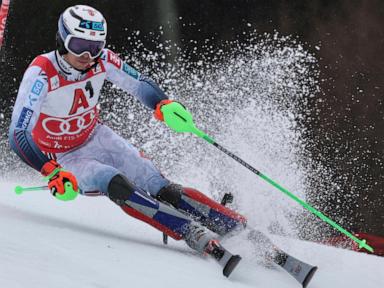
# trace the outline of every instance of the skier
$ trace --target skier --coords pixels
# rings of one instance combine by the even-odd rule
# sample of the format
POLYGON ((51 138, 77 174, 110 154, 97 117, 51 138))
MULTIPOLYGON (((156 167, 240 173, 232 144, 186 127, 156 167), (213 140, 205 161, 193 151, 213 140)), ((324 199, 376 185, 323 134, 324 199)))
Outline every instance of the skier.
POLYGON ((218 240, 218 235, 222 236, 246 224, 246 218, 214 201, 195 189, 185 188, 166 179, 149 159, 141 157, 137 149, 105 125, 100 122, 98 104, 100 91, 106 79, 136 97, 143 104, 154 111, 154 115, 159 121, 163 120, 162 106, 174 104, 151 78, 140 73, 123 61, 112 51, 105 48, 107 32, 107 24, 101 13, 90 6, 78 5, 67 8, 58 19, 57 50, 36 57, 28 67, 21 82, 13 112, 9 135, 11 147, 24 162, 40 172, 48 181, 48 186, 55 197, 61 200, 73 200, 78 193, 89 196, 96 195, 105 195, 122 208, 127 214, 146 222, 175 239, 183 239, 192 248, 203 254, 210 254, 224 267, 223 274, 228 276, 240 260, 240 256, 233 255, 222 247, 218 240))

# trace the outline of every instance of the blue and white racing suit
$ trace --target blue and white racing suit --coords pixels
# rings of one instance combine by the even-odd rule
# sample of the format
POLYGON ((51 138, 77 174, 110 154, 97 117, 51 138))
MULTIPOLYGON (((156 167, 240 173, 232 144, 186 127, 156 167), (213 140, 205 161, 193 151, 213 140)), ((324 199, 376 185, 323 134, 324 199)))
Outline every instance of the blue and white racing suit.
POLYGON ((98 105, 100 91, 106 79, 136 97, 146 106, 152 109, 162 100, 167 98, 160 88, 149 78, 142 75, 122 60, 110 50, 104 49, 96 65, 86 73, 79 72, 70 66, 56 50, 39 56, 34 59, 26 71, 20 86, 13 112, 9 134, 9 138, 12 149, 19 155, 22 160, 35 169, 40 171, 43 164, 51 159, 55 159, 67 170, 72 172, 78 180, 82 194, 91 195, 106 194, 109 181, 117 174, 123 174, 134 184, 155 196, 160 189, 169 183, 154 166, 151 161, 140 156, 138 150, 109 128, 99 122, 98 115, 98 105))
POLYGON ((156 196, 162 188, 169 189, 169 180, 165 179, 149 160, 140 156, 138 150, 106 126, 99 123, 97 106, 101 89, 105 80, 110 81, 134 96, 149 108, 154 109, 159 102, 167 97, 151 79, 143 76, 123 61, 112 51, 105 49, 95 65, 84 74, 73 68, 55 51, 36 57, 26 71, 20 86, 12 117, 9 136, 12 149, 29 165, 39 171, 49 159, 54 159, 66 169, 76 176, 82 193, 86 195, 106 195, 111 198, 109 187, 111 180, 124 175, 132 186, 133 190, 119 186, 117 193, 124 199, 124 203, 114 201, 128 214, 149 224, 176 239, 185 239, 190 247, 202 253, 214 236, 203 229, 199 224, 195 223, 195 219, 212 230, 223 235, 246 222, 244 217, 207 197, 197 190, 186 188, 179 195, 179 204, 173 207, 158 201, 156 196))

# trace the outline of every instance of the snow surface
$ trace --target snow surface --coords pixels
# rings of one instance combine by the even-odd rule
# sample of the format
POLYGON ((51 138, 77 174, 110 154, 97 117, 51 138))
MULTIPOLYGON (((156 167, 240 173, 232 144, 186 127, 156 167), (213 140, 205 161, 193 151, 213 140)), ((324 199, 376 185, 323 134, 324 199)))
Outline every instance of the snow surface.
MULTIPOLYGON (((226 246, 234 253, 241 253, 243 260, 228 279, 221 275, 221 269, 215 261, 198 255, 183 243, 170 240, 168 246, 162 245, 162 235, 153 228, 126 215, 110 201, 104 197, 79 197, 73 202, 61 202, 48 195, 48 191, 28 192, 19 196, 13 193, 14 183, 0 183, 0 284, 0 288, 82 287, 104 288, 115 287, 181 287, 185 288, 208 287, 276 287, 280 288, 301 287, 282 269, 268 269, 256 264, 252 259, 252 253, 245 251, 244 245, 229 241, 226 246)), ((360 287, 369 288, 384 287, 384 258, 301 241, 276 238, 280 246, 304 261, 319 266, 319 270, 309 286, 313 288, 352 287, 360 287)))

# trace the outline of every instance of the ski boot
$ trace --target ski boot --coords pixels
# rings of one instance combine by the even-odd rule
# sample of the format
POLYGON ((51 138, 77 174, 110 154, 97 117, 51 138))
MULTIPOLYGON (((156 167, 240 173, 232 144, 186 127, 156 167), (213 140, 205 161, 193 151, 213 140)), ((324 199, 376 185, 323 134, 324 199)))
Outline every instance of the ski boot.
POLYGON ((223 275, 227 278, 231 274, 238 264, 242 258, 238 255, 234 255, 224 248, 214 236, 208 231, 203 227, 196 223, 191 223, 188 228, 185 239, 186 243, 193 249, 199 252, 204 255, 209 255, 213 257, 219 264, 223 269, 223 275))

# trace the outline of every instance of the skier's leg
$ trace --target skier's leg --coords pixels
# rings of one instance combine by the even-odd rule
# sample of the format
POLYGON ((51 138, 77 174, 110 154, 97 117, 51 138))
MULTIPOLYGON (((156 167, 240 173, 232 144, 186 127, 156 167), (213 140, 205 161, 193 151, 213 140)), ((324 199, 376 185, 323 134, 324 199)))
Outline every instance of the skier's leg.
POLYGON ((213 233, 207 230, 184 214, 180 212, 173 207, 160 202, 155 199, 129 182, 123 175, 118 174, 111 179, 108 188, 108 194, 109 198, 122 208, 129 215, 147 223, 166 234, 177 240, 184 239, 191 248, 202 254, 210 254, 218 261, 220 265, 224 267, 223 271, 224 275, 228 277, 241 258, 233 255, 221 246, 213 233))
POLYGON ((120 171, 124 176, 128 178, 131 183, 152 195, 156 195, 160 189, 170 183, 161 173, 150 160, 142 156, 142 154, 132 145, 126 140, 105 125, 101 125, 91 141, 92 148, 94 156, 102 163, 113 167, 120 171))
POLYGON ((189 225, 191 221, 187 216, 164 204, 157 201, 137 187, 130 183, 126 177, 120 174, 116 174, 110 181, 108 188, 108 197, 119 206, 128 214, 153 226, 175 239, 179 240, 185 237, 189 225))
POLYGON ((72 172, 75 175, 79 185, 80 193, 86 196, 96 196, 107 195, 109 181, 120 172, 113 167, 103 164, 96 160, 92 159, 77 157, 70 159, 58 159, 63 167, 65 169, 72 172))
POLYGON ((236 228, 243 228, 246 224, 246 218, 238 213, 224 206, 208 197, 199 191, 195 189, 183 187, 180 185, 172 183, 172 184, 166 186, 160 190, 157 196, 159 200, 167 202, 173 205, 174 207, 191 215, 198 221, 211 230, 220 235, 224 235, 236 228))
MULTIPOLYGON (((126 140, 104 125, 98 125, 93 135, 84 145, 73 151, 57 155, 59 163, 63 166, 79 166, 82 164, 77 162, 85 162, 92 160, 113 168, 124 175, 133 183, 137 186, 153 195, 157 193, 161 188, 169 184, 169 181, 162 176, 160 172, 149 159, 140 156, 139 151, 126 140)), ((72 171, 67 167, 68 171, 72 171)))
MULTIPOLYGON (((240 260, 240 256, 234 256, 219 244, 214 234, 206 230, 187 215, 166 204, 160 202, 135 185, 125 177, 126 171, 119 171, 116 167, 120 166, 120 159, 125 167, 124 154, 118 150, 104 149, 118 144, 124 149, 126 144, 119 140, 115 143, 108 142, 115 137, 109 133, 111 129, 101 129, 102 125, 97 130, 92 138, 85 145, 74 151, 58 155, 58 161, 64 168, 76 175, 82 193, 86 195, 103 194, 107 196, 117 204, 128 214, 151 225, 175 239, 184 239, 189 246, 201 253, 206 253, 211 255, 224 267, 223 271, 224 275, 228 276, 240 260), (107 142, 104 142, 105 137, 110 137, 107 142)), ((160 189, 169 183, 151 164, 147 167, 138 167, 138 173, 143 170, 145 175, 149 170, 150 177, 146 176, 141 178, 140 182, 146 182, 142 179, 147 179, 150 183, 145 185, 151 188, 153 193, 157 193, 160 189)), ((139 155, 132 158, 142 159, 139 155)))
POLYGON ((158 201, 139 188, 134 185, 115 168, 101 163, 93 159, 81 158, 75 157, 67 158, 63 157, 61 162, 64 168, 72 172, 76 175, 81 192, 86 195, 98 191, 107 196, 118 205, 129 215, 147 223, 177 240, 184 239, 191 248, 203 253, 210 240, 216 239, 214 234, 201 228, 203 237, 192 237, 197 233, 196 227, 200 226, 189 217, 189 216, 178 211, 174 208, 158 201), (198 242, 192 239, 198 238, 198 242))
POLYGON ((111 178, 121 172, 131 183, 154 196, 160 195, 158 199, 169 202, 175 207, 194 216, 199 221, 218 234, 223 235, 237 227, 245 224, 245 218, 229 209, 210 199, 198 191, 193 189, 177 189, 179 186, 171 184, 168 180, 163 177, 150 160, 141 157, 137 149, 132 146, 124 139, 104 125, 99 125, 91 139, 83 146, 76 150, 59 156, 59 163, 66 169, 74 173, 78 179, 81 190, 87 195, 97 195, 99 190, 104 194, 108 194, 107 187, 111 178), (174 194, 181 199, 178 204, 171 200, 174 194))
POLYGON ((74 155, 60 158, 60 163, 62 163, 63 167, 76 175, 82 195, 90 195, 98 193, 107 196, 124 210, 128 214, 150 224, 168 235, 176 239, 181 239, 185 237, 188 225, 191 221, 187 216, 179 212, 171 207, 159 202, 151 197, 140 189, 129 182, 116 168, 103 164, 96 160, 87 158, 83 153, 77 153, 74 155))

